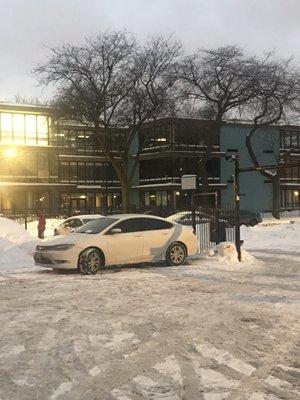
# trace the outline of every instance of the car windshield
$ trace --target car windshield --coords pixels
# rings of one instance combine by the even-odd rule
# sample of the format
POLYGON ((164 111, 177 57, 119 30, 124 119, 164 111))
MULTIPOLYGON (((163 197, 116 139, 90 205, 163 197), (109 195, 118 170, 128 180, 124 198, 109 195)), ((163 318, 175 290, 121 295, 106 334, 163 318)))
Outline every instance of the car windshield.
POLYGON ((85 219, 81 220, 83 221, 83 224, 85 224, 91 221, 94 221, 96 219, 92 218, 88 218, 90 219, 85 219))
POLYGON ((74 233, 93 234, 97 234, 101 232, 109 226, 118 220, 117 218, 105 217, 93 220, 84 225, 76 230, 74 233))

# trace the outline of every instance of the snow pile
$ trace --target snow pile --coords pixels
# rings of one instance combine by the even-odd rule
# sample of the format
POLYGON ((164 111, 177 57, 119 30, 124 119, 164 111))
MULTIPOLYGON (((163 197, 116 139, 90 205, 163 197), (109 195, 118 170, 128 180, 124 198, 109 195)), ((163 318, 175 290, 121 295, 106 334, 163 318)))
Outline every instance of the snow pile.
MULTIPOLYGON (((224 242, 214 246, 216 247, 208 252, 208 257, 212 257, 213 261, 217 261, 220 264, 231 265, 236 264, 240 264, 237 254, 236 248, 234 243, 228 242, 224 242)), ((242 248, 241 251, 241 262, 250 265, 259 263, 257 259, 242 248)))
POLYGON ((273 217, 271 213, 265 213, 263 216, 263 220, 262 224, 265 225, 280 224, 284 224, 292 222, 299 221, 300 223, 300 210, 295 210, 291 211, 284 211, 280 213, 280 219, 277 219, 273 217))
POLYGON ((0 216, 0 271, 20 268, 25 267, 30 267, 34 265, 33 254, 37 241, 37 239, 33 239, 25 229, 21 225, 16 222, 0 216))
POLYGON ((300 221, 292 223, 282 223, 278 225, 258 225, 254 227, 249 227, 241 226, 241 237, 244 242, 244 247, 248 249, 267 249, 289 251, 300 251, 300 221))

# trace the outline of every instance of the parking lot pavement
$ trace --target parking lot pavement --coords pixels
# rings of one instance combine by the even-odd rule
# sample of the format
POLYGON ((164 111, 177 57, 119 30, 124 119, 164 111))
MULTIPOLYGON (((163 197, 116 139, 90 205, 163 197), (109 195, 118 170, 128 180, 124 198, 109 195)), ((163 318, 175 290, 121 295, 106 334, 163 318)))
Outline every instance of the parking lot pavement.
POLYGON ((161 266, 146 266, 103 271, 96 276, 83 276, 72 273, 65 274, 44 270, 0 276, 0 322, 1 326, 0 349, 0 400, 43 400, 47 399, 86 400, 98 399, 121 400, 154 399, 174 400, 178 399, 195 400, 255 400, 298 399, 300 395, 299 290, 299 262, 270 258, 257 266, 226 270, 220 265, 211 265, 204 262, 176 268, 168 268, 161 266))

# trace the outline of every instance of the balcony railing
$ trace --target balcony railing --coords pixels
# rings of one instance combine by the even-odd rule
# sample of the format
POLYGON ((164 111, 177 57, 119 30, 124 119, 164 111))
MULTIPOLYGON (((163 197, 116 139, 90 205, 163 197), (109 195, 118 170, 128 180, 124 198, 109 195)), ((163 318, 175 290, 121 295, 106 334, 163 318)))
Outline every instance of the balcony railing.
MULTIPOLYGON (((142 153, 156 152, 165 151, 181 151, 200 152, 204 152, 207 150, 207 146, 206 146, 202 144, 178 144, 174 143, 176 144, 169 144, 159 145, 144 147, 141 150, 142 153)), ((221 150, 220 149, 219 145, 214 145, 212 150, 217 152, 221 150)))

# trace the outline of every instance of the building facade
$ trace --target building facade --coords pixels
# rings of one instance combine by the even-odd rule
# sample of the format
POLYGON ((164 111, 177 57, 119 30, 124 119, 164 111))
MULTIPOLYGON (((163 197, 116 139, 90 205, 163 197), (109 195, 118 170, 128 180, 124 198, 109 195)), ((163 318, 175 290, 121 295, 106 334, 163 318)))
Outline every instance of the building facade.
POLYGON ((220 159, 226 155, 220 149, 219 135, 213 122, 204 120, 176 118, 176 119, 168 118, 145 124, 140 132, 139 139, 140 154, 139 171, 139 180, 140 184, 135 188, 139 189, 141 205, 144 209, 156 207, 169 210, 184 209, 190 206, 190 191, 181 191, 181 175, 194 174, 198 176, 197 186, 200 192, 202 185, 200 169, 200 160, 205 157, 209 191, 216 191, 220 193, 225 186, 221 181, 220 170, 220 159), (209 156, 207 156, 209 143, 209 156))
MULTIPOLYGON (((48 213, 101 212, 120 209, 122 202, 120 185, 116 173, 96 141, 93 130, 77 124, 57 122, 51 107, 0 103, 0 213, 15 213, 34 212, 39 208, 48 213)), ((219 203, 225 205, 233 202, 233 164, 225 159, 226 155, 239 154, 241 167, 252 165, 245 143, 246 136, 249 132, 250 126, 244 123, 224 123, 219 131, 212 121, 195 119, 166 118, 153 122, 144 124, 133 144, 133 152, 139 156, 139 162, 135 172, 131 190, 131 203, 144 211, 153 209, 159 212, 171 212, 190 207, 191 192, 181 190, 181 175, 194 174, 198 176, 196 192, 201 192, 203 187, 201 167, 201 160, 205 159, 208 192, 217 193, 219 203)), ((277 164, 279 159, 288 152, 286 163, 295 163, 300 161, 300 127, 294 126, 266 127, 258 131, 253 138, 254 146, 259 162, 263 165, 277 164)), ((273 192, 271 181, 257 172, 241 173, 241 208, 260 212, 271 211, 273 192)), ((299 209, 300 169, 299 165, 280 169, 281 205, 283 209, 299 209)))
POLYGON ((290 150, 289 154, 286 160, 286 163, 297 164, 280 170, 281 201, 282 208, 287 210, 294 209, 300 209, 300 126, 282 126, 279 131, 280 137, 280 155, 283 156, 290 150))
POLYGON ((38 207, 50 213, 64 212, 71 213, 78 209, 84 211, 120 206, 121 202, 120 186, 114 170, 107 161, 102 151, 97 146, 93 132, 82 126, 66 124, 58 124, 53 117, 53 109, 46 107, 0 103, 0 212, 5 213, 34 212, 38 207))

